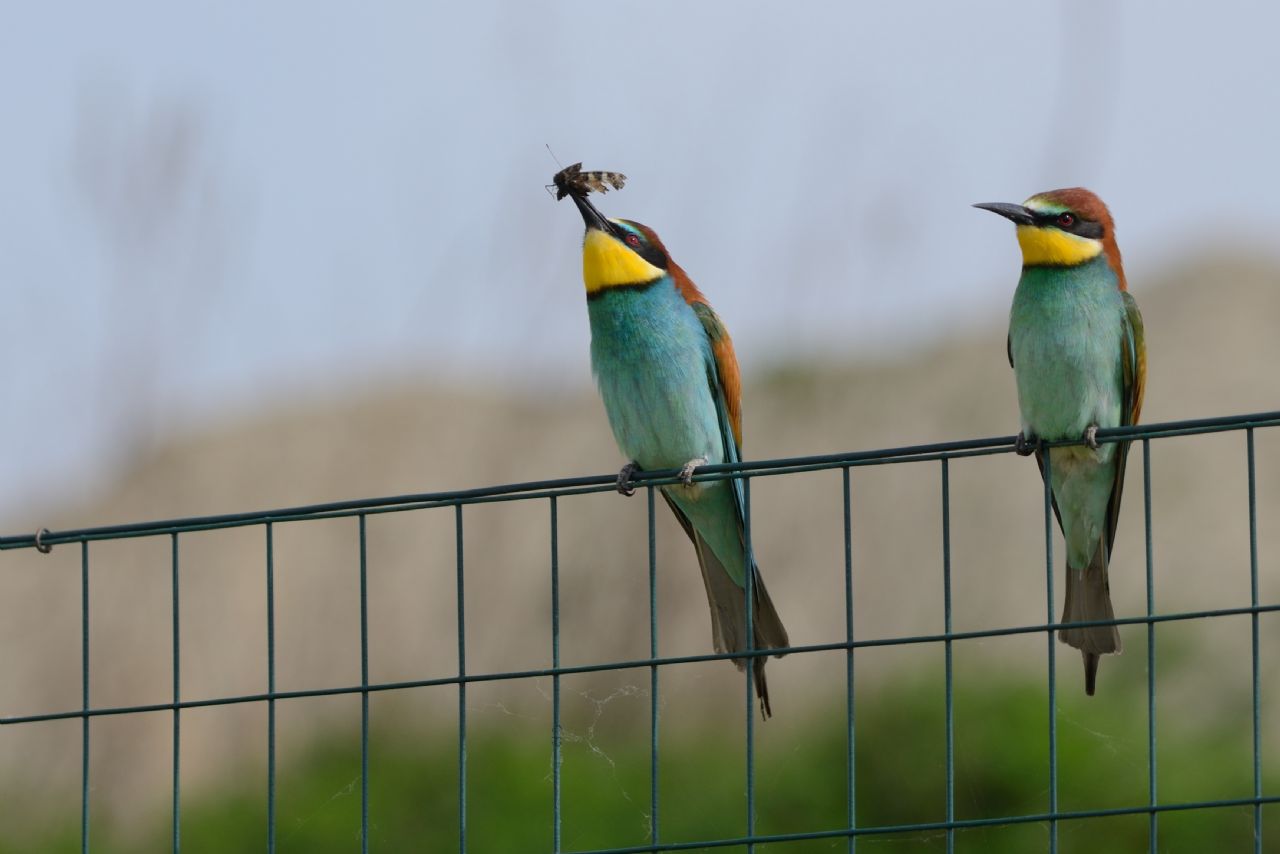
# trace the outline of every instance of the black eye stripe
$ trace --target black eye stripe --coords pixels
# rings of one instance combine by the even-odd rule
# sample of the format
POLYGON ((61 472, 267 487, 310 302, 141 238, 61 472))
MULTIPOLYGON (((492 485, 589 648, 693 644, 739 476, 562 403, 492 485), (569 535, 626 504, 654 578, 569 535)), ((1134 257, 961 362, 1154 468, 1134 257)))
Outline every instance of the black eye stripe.
POLYGON ((668 260, 665 254, 652 245, 644 235, 628 230, 622 230, 623 242, 633 251, 646 261, 662 270, 668 270, 668 260), (633 238, 638 241, 637 245, 631 242, 633 238))
POLYGON ((618 220, 613 225, 613 235, 623 243, 627 248, 652 265, 664 271, 669 270, 670 261, 664 250, 659 247, 647 234, 643 226, 629 220, 618 220), (627 242, 627 238, 633 235, 638 239, 640 245, 634 246, 627 242))
POLYGON ((641 256, 650 263, 661 269, 667 269, 667 260, 665 256, 649 244, 644 243, 638 251, 641 256))
POLYGON ((1076 215, 1075 222, 1070 226, 1063 227, 1058 221, 1061 212, 1056 213, 1034 213, 1035 223, 1041 227, 1052 227, 1065 232, 1091 239, 1102 239, 1104 235, 1104 228, 1100 222, 1085 220, 1076 215))

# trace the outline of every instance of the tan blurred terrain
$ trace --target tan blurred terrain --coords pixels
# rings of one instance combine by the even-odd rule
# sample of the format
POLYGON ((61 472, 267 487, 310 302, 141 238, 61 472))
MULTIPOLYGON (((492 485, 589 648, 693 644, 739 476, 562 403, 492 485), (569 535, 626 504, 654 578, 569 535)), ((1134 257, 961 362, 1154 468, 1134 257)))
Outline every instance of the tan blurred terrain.
MULTIPOLYGON (((622 464, 593 391, 546 396, 500 389, 446 388, 425 384, 372 388, 216 427, 141 459, 96 501, 8 519, 5 532, 114 523, 606 472, 622 464)), ((990 327, 893 361, 755 371, 746 353, 746 451, 749 458, 791 456, 1013 433, 1018 417, 1000 317, 990 327)), ((1145 422, 1280 409, 1280 267, 1224 254, 1133 285, 1147 322, 1150 367, 1145 422)), ((1249 554, 1243 433, 1155 441, 1152 473, 1157 608, 1173 611, 1249 604, 1249 554)), ((1046 618, 1041 491, 1034 463, 1008 454, 951 463, 951 515, 954 628, 960 630, 1042 622, 1046 618)), ((855 633, 863 639, 943 630, 940 464, 921 463, 854 469, 852 479, 855 633)), ((369 663, 374 683, 445 676, 457 672, 455 517, 450 508, 368 518, 369 663)), ((560 499, 561 649, 565 664, 644 658, 648 653, 645 498, 601 494, 560 499)), ((465 507, 467 670, 473 674, 550 665, 549 504, 544 500, 465 507)), ((254 527, 181 536, 181 697, 191 699, 267 690, 264 530, 254 527)), ((358 521, 343 519, 282 524, 275 527, 276 685, 283 690, 359 684, 358 521)), ((842 641, 845 634, 840 472, 760 478, 753 483, 754 539, 762 570, 795 644, 842 641)), ((163 537, 91 545, 92 697, 96 707, 172 700, 170 539, 163 537)), ((0 714, 77 709, 80 703, 79 548, 60 545, 48 556, 25 552, 0 554, 0 714)), ((1162 688, 1164 702, 1188 714, 1246 714, 1249 620, 1234 618, 1161 627, 1182 670, 1162 688)), ((109 809, 153 803, 167 793, 173 716, 156 714, 95 719, 93 727, 94 798, 109 809)), ((255 704, 188 711, 182 717, 184 783, 189 786, 262 766, 266 710, 255 704)), ((711 651, 705 600, 690 546, 659 501, 660 652, 685 655, 711 651)), ((0 729, 0 766, 34 793, 78 782, 80 722, 73 721, 0 729)), ((770 664, 776 717, 766 729, 798 736, 807 711, 844 698, 844 654, 793 656, 770 664)), ((669 726, 704 726, 722 713, 739 722, 743 683, 733 667, 717 664, 669 668, 662 675, 664 718, 669 726)), ((566 715, 586 728, 603 714, 637 719, 648 712, 648 671, 565 678, 566 715)), ((1280 430, 1257 436, 1258 546, 1263 602, 1280 601, 1280 430)), ((1145 611, 1141 448, 1135 445, 1112 575, 1117 612, 1145 611)), ((468 701, 472 726, 550 721, 549 681, 474 685, 468 701)), ((337 722, 356 739, 359 696, 280 702, 280 749, 285 757, 337 722)), ((1021 667, 1030 679, 1044 679, 1045 638, 1029 636, 957 644, 957 673, 973 679, 996 667, 1021 667)), ((374 695, 374 723, 456 726, 457 689, 447 687, 374 695)), ((939 647, 913 646, 858 653, 859 692, 915 668, 940 666, 939 647)), ((1143 676, 1141 627, 1121 630, 1133 654, 1103 661, 1096 704, 1105 705, 1109 681, 1143 676)), ((1062 691, 1080 692, 1079 662, 1071 651, 1058 647, 1062 691)), ((1263 618, 1263 646, 1274 650, 1280 621, 1263 618)), ((1276 657, 1263 655, 1264 684, 1280 685, 1276 657)))

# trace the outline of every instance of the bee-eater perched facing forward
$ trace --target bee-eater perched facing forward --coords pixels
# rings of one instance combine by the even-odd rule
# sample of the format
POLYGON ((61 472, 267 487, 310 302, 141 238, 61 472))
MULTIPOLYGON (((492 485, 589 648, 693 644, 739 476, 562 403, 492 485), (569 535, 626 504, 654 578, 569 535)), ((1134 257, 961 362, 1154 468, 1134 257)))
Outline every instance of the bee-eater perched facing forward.
MULTIPOLYGON (((1128 448, 1128 442, 1097 444, 1097 429, 1137 424, 1143 400, 1146 366, 1143 322, 1133 297, 1128 293, 1112 219, 1104 202, 1087 189, 1073 188, 1035 194, 1022 205, 995 203, 975 205, 1014 221, 1024 264, 1011 309, 1007 353, 1015 374, 1021 418, 1017 449, 1023 456, 1034 451, 1043 474, 1048 455, 1055 512, 1066 543, 1066 590, 1062 622, 1114 620, 1109 591, 1108 565, 1118 519, 1128 448), (1084 445, 1044 449, 1041 441, 1084 441, 1084 445)), ((1060 629, 1059 639, 1083 652, 1086 694, 1094 694, 1099 655, 1121 652, 1120 636, 1114 625, 1060 629)))
MULTIPOLYGON (((737 479, 691 483, 692 471, 699 465, 739 462, 741 445, 741 386, 738 366, 730 336, 700 291, 669 255, 654 231, 630 220, 607 220, 580 191, 571 194, 584 219, 583 270, 590 324, 592 365, 615 439, 630 463, 619 472, 618 491, 631 495, 630 479, 636 470, 680 469, 683 483, 660 487, 664 498, 694 544, 709 601, 714 645, 718 653, 747 650, 746 565, 742 485, 737 479)), ((753 564, 752 648, 758 650, 788 647, 787 633, 753 564)), ((771 714, 763 656, 753 658, 753 679, 765 718, 771 714)), ((747 660, 737 659, 740 670, 747 660)))

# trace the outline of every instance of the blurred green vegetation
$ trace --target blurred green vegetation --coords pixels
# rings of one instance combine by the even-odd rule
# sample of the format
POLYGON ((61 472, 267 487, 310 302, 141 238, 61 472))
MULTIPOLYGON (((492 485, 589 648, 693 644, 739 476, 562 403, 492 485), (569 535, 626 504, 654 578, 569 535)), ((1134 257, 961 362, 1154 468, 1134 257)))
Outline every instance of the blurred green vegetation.
MULTIPOLYGON (((1048 809, 1048 705, 1045 687, 1012 676, 968 675, 955 692, 955 810, 959 819, 1041 813, 1048 809)), ((859 826, 898 825, 945 818, 945 695, 940 672, 929 679, 917 673, 892 690, 860 693, 856 710, 856 794, 859 826)), ((1066 810, 1139 806, 1146 802, 1148 769, 1145 678, 1109 684, 1106 699, 1080 697, 1072 670, 1059 693, 1059 808, 1066 810)), ((566 851, 646 844, 650 805, 647 699, 639 695, 608 737, 580 729, 565 739, 563 767, 563 840, 566 851)), ((548 727, 513 716, 511 728, 474 727, 468 742, 468 850, 476 852, 550 851, 552 784, 548 727)), ((422 736, 376 730, 371 753, 371 849, 394 852, 458 850, 458 777, 456 733, 422 736)), ((842 698, 834 698, 828 712, 791 725, 780 740, 776 722, 756 726, 757 833, 770 834, 835 829, 846 824, 846 725, 842 698)), ((662 734, 660 749, 660 813, 662 841, 689 841, 740 836, 745 829, 743 722, 741 716, 699 733, 684 725, 662 734)), ((359 744, 346 731, 315 744, 278 772, 278 844, 283 852, 358 851, 361 800, 359 744)), ((1172 709, 1160 715, 1159 783, 1162 802, 1226 799, 1252 795, 1252 735, 1247 694, 1223 700, 1232 714, 1184 717, 1172 709)), ((185 852, 263 851, 266 837, 265 772, 260 768, 201 797, 184 796, 181 831, 185 852)), ((1253 812, 1251 806, 1166 813, 1159 818, 1161 852, 1253 851, 1253 812)), ((1136 815, 1061 822, 1061 851, 1103 854, 1148 850, 1148 816, 1136 815)), ((79 850, 78 813, 56 826, 30 826, 0 803, 0 853, 79 850)), ((97 815, 92 828, 92 851, 101 852, 164 851, 170 848, 170 813, 165 809, 147 827, 118 826, 97 815)), ((1029 823, 958 831, 956 851, 995 854, 1046 850, 1047 825, 1029 823)), ((946 851, 945 833, 931 831, 862 837, 863 851, 946 851)), ((795 852, 845 850, 843 839, 782 842, 761 850, 795 852)), ((1142 652, 1127 657, 1126 670, 1141 672, 1142 652)), ((1263 793, 1275 793, 1280 776, 1267 774, 1263 793)))

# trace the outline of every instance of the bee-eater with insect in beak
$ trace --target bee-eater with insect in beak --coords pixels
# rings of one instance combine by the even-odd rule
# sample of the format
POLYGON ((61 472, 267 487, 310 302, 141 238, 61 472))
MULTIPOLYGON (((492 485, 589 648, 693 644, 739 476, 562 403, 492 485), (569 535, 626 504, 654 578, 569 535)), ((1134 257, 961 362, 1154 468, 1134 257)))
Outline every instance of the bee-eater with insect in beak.
MULTIPOLYGON (((571 192, 586 226, 583 248, 583 271, 591 333, 592 366, 615 439, 629 462, 618 475, 618 491, 630 496, 632 475, 639 470, 679 469, 681 483, 661 486, 661 493, 694 545, 708 597, 715 650, 722 653, 785 648, 790 642, 754 562, 748 574, 741 481, 732 479, 692 482, 695 467, 741 461, 741 379, 731 337, 701 292, 668 254, 659 238, 650 228, 631 221, 606 219, 582 192, 571 192), (751 631, 748 645, 747 578, 751 576, 751 631)), ((751 658, 755 688, 765 719, 772 714, 764 670, 766 657, 751 658)), ((735 659, 741 670, 748 660, 735 659)))
MULTIPOLYGON (((1062 623, 1113 620, 1114 614, 1109 592, 1108 569, 1122 495, 1128 442, 1097 442, 1096 430, 1138 423, 1147 369, 1142 317, 1127 287, 1111 216, 1104 202, 1087 189, 1071 188, 1037 194, 1022 204, 989 203, 975 205, 1014 221, 1024 264, 1012 305, 1006 351, 1015 375, 1021 419, 1016 449, 1023 456, 1034 452, 1043 475, 1048 458, 1054 509, 1066 543, 1066 585, 1062 623), (1045 448, 1042 442, 1084 442, 1073 446, 1045 448)), ((1083 653, 1086 694, 1094 695, 1099 656, 1122 650, 1117 627, 1105 625, 1060 629, 1059 638, 1083 653)))

